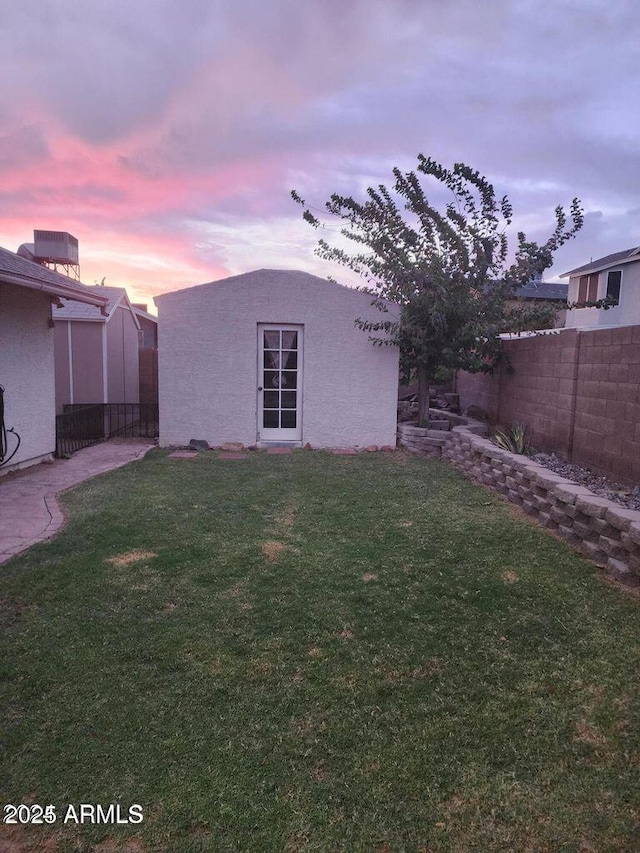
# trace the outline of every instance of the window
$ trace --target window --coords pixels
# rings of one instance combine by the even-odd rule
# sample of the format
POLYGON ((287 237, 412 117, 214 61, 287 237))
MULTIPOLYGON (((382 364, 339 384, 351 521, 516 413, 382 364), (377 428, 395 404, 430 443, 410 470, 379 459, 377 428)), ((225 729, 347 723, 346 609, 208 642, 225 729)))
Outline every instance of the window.
POLYGON ((598 296, 598 283, 599 277, 598 273, 593 273, 595 274, 581 276, 579 280, 578 296, 577 301, 580 305, 586 302, 593 302, 597 300, 598 296))
POLYGON ((621 269, 616 271, 609 271, 607 278, 607 290, 606 295, 608 299, 615 300, 616 304, 619 303, 622 273, 621 269))

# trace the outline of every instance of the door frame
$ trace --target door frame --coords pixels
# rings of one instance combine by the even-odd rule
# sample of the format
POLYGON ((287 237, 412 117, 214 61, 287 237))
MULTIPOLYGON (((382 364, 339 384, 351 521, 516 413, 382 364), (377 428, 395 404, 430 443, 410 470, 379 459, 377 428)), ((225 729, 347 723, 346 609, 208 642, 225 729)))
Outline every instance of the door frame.
POLYGON ((282 444, 301 445, 303 432, 303 393, 304 371, 304 325, 287 323, 257 323, 257 393, 256 414, 257 444, 282 444), (264 390, 263 382, 264 360, 263 332, 272 331, 294 331, 298 334, 297 349, 296 416, 296 427, 291 429, 283 428, 266 428, 262 427, 264 406, 264 390))

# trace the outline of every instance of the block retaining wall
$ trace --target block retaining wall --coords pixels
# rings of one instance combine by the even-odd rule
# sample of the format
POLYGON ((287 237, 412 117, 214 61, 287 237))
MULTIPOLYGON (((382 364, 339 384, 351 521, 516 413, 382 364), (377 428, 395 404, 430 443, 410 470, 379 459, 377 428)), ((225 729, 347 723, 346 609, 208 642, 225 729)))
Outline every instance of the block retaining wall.
POLYGON ((458 426, 451 431, 442 449, 442 455, 453 463, 466 476, 493 489, 536 519, 546 528, 555 532, 597 564, 603 566, 611 577, 629 586, 640 586, 640 512, 627 509, 611 501, 597 496, 587 489, 554 473, 526 457, 500 449, 488 439, 473 433, 473 428, 458 426))
MULTIPOLYGON (((410 423, 399 423, 397 432, 398 444, 408 451, 427 456, 440 458, 443 452, 442 448, 450 441, 451 431, 438 430, 438 431, 420 427, 410 423)), ((481 435, 487 435, 489 430, 487 425, 483 422, 457 416, 447 417, 453 424, 466 426, 469 431, 481 435)))

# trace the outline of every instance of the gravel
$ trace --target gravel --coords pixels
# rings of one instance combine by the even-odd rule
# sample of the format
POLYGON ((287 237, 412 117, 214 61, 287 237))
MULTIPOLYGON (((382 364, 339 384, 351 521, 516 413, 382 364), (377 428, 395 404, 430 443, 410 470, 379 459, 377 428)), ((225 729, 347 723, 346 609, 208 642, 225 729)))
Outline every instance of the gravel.
POLYGON ((583 468, 574 464, 570 463, 554 454, 539 453, 531 454, 532 459, 539 464, 568 479, 589 489, 597 495, 608 499, 626 508, 640 511, 640 486, 632 487, 622 485, 611 481, 587 468, 583 468))

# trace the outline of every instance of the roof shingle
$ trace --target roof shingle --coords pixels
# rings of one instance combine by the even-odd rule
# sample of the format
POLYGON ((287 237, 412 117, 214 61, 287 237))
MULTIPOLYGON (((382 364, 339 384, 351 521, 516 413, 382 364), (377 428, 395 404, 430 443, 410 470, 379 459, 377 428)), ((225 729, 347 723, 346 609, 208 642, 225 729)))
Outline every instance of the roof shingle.
POLYGON ((561 277, 571 276, 584 273, 596 272, 621 263, 625 263, 636 260, 640 262, 640 247, 632 247, 632 248, 614 253, 589 262, 589 263, 562 274, 561 277))

